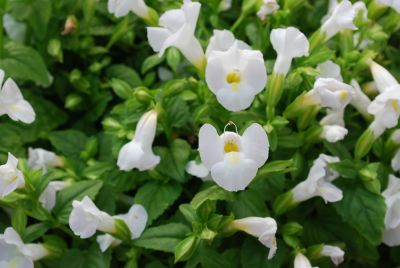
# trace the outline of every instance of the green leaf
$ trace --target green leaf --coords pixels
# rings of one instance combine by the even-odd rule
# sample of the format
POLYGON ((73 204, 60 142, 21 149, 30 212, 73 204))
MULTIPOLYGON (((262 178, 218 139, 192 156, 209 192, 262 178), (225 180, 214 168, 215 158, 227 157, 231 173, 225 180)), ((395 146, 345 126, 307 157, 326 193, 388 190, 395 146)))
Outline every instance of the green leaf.
POLYGON ((295 169, 293 165, 294 164, 293 159, 288 159, 290 160, 279 160, 268 162, 258 171, 257 177, 266 177, 274 173, 276 174, 279 173, 286 173, 294 170, 295 169))
POLYGON ((90 197, 93 201, 103 184, 102 181, 82 181, 75 183, 71 186, 64 189, 58 192, 56 200, 56 205, 54 209, 53 208, 53 213, 56 215, 60 222, 64 224, 68 223, 69 215, 72 209, 72 202, 75 200, 82 200, 86 196, 90 197))
POLYGON ((163 184, 155 182, 148 182, 139 189, 135 196, 135 203, 143 205, 146 209, 148 214, 148 225, 152 224, 152 221, 156 219, 161 215, 177 200, 180 195, 182 191, 182 187, 178 184, 174 182, 163 184))
POLYGON ((126 82, 133 88, 144 85, 143 84, 143 83, 139 76, 135 70, 125 65, 121 64, 116 64, 118 65, 113 65, 107 69, 107 75, 109 79, 115 78, 118 79, 122 80, 126 82))
POLYGON ((86 268, 109 268, 111 264, 111 251, 105 252, 101 252, 97 244, 93 244, 88 250, 84 250, 72 249, 67 251, 64 255, 60 262, 58 259, 58 263, 57 267, 63 267, 86 268))
POLYGON ((353 179, 358 177, 359 169, 359 165, 353 161, 349 159, 345 159, 345 160, 338 162, 329 164, 329 167, 337 171, 342 177, 347 178, 351 178, 353 179))
POLYGON ((334 207, 341 216, 343 220, 353 227, 373 245, 380 245, 382 237, 382 232, 384 229, 384 220, 386 208, 385 201, 381 195, 374 194, 366 190, 358 184, 349 185, 343 184, 338 185, 343 191, 343 199, 339 202, 334 203, 334 207))
POLYGON ((174 128, 182 128, 188 125, 190 120, 191 120, 191 115, 189 107, 180 97, 177 97, 170 99, 166 102, 165 107, 167 115, 167 119, 169 123, 170 126, 174 128))
POLYGON ((233 200, 234 197, 232 193, 227 191, 223 189, 218 186, 214 185, 200 192, 195 195, 191 202, 191 205, 196 209, 200 207, 205 201, 209 200, 213 201, 218 200, 233 200))
POLYGON ((60 151, 63 155, 73 157, 79 157, 81 151, 85 149, 86 141, 87 143, 87 138, 85 134, 81 132, 76 130, 71 129, 69 130, 52 132, 49 137, 50 141, 54 147, 60 151))
POLYGON ((254 238, 250 237, 246 237, 242 245, 241 250, 241 267, 247 267, 268 268, 283 267, 282 265, 284 261, 286 256, 285 247, 284 247, 278 243, 278 248, 276 256, 270 260, 267 259, 268 253, 267 249, 258 241, 254 238))
POLYGON ((154 54, 147 58, 145 60, 142 65, 141 72, 143 74, 144 74, 149 70, 154 67, 160 64, 164 59, 164 57, 160 57, 158 54, 154 54))
POLYGON ((42 58, 39 53, 35 50, 29 47, 24 46, 20 44, 12 42, 8 42, 4 47, 4 59, 0 63, 0 67, 5 71, 6 75, 10 76, 15 80, 19 79, 24 80, 30 80, 35 82, 41 85, 48 85, 50 82, 48 71, 46 66, 42 58))
POLYGON ((190 231, 189 227, 183 224, 179 223, 170 223, 168 224, 159 226, 146 229, 139 239, 133 240, 133 244, 140 247, 161 251, 173 253, 176 247, 185 237, 190 231))
POLYGON ((249 188, 248 190, 239 192, 235 197, 235 198, 231 204, 231 209, 235 216, 235 218, 241 218, 253 216, 265 217, 268 213, 268 210, 262 195, 258 192, 249 188))

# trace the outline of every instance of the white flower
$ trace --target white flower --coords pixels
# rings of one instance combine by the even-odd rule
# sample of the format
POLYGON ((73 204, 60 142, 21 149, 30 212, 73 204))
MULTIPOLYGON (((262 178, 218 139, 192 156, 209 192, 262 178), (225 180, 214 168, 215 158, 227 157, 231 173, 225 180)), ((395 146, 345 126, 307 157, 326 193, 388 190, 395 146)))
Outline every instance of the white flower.
POLYGON ((328 40, 339 32, 346 29, 353 29, 353 30, 357 29, 353 22, 354 18, 356 14, 354 8, 349 0, 344 0, 336 6, 332 12, 331 16, 325 21, 321 27, 322 34, 325 34, 325 40, 328 40))
POLYGON ((324 245, 320 254, 320 255, 330 257, 333 263, 337 266, 344 261, 344 251, 340 248, 336 246, 324 245))
POLYGON ((260 242, 269 249, 268 259, 270 259, 274 256, 277 249, 277 244, 275 235, 277 230, 277 225, 276 221, 272 218, 268 217, 263 218, 259 217, 248 217, 241 219, 235 220, 231 222, 231 227, 237 230, 243 231, 255 237, 257 237, 260 242))
POLYGON ((297 253, 294 262, 294 268, 313 268, 310 262, 307 257, 302 254, 303 253, 299 253, 301 252, 297 253))
POLYGON ((152 110, 142 115, 142 116, 138 122, 133 140, 126 144, 122 147, 119 153, 117 164, 121 171, 122 170, 128 171, 136 168, 141 171, 148 170, 154 168, 160 161, 160 157, 155 155, 152 150, 152 144, 154 140, 156 132, 157 120, 157 111, 152 110))
POLYGON ((203 50, 199 42, 194 35, 196 25, 200 10, 201 4, 197 2, 192 2, 189 0, 184 0, 184 3, 180 9, 175 9, 167 11, 160 17, 159 24, 162 27, 147 27, 147 33, 148 39, 151 47, 162 56, 167 48, 172 46, 178 48, 186 58, 190 62, 199 69, 203 69, 205 59, 203 50))
POLYGON ((236 40, 237 44, 240 49, 252 49, 249 45, 242 41, 236 39, 232 32, 231 32, 227 30, 214 30, 213 32, 213 36, 210 38, 209 43, 206 50, 206 57, 208 58, 213 51, 226 51, 233 46, 236 40))
POLYGON ((194 161, 189 161, 186 166, 186 172, 192 175, 201 179, 204 181, 208 181, 212 180, 211 175, 210 177, 210 172, 207 168, 203 163, 196 163, 196 161, 192 160, 194 161))
POLYGON ((394 171, 399 171, 400 169, 400 150, 397 150, 395 155, 392 159, 391 162, 391 166, 394 171))
POLYGON ((8 78, 5 82, 3 86, 4 75, 4 71, 0 69, 0 86, 2 85, 0 93, 0 115, 7 114, 12 120, 17 121, 21 121, 28 124, 33 122, 35 119, 35 113, 32 107, 23 97, 19 88, 12 78, 8 78))
POLYGON ((5 267, 12 268, 10 267, 27 268, 33 268, 34 266, 33 262, 49 255, 49 251, 42 245, 38 244, 24 244, 21 238, 17 232, 13 228, 9 227, 5 229, 4 234, 0 234, 0 267, 5 267))
POLYGON ((325 139, 329 142, 333 143, 343 139, 346 135, 347 135, 348 131, 344 126, 344 109, 338 109, 340 110, 332 109, 327 111, 327 115, 323 118, 321 119, 320 123, 323 127, 323 130, 321 134, 321 137, 325 139))
POLYGON ((53 181, 51 182, 50 182, 42 193, 39 198, 39 201, 46 210, 51 211, 54 207, 56 204, 56 193, 61 190, 69 186, 70 184, 69 182, 65 181, 53 181))
POLYGON ((309 53, 309 43, 305 35, 296 28, 292 27, 285 28, 273 29, 270 37, 272 46, 277 53, 277 58, 274 67, 274 73, 286 75, 291 65, 292 59, 298 57, 307 56, 309 53))
POLYGON ((269 148, 269 143, 267 135, 264 129, 258 124, 253 124, 246 129, 241 137, 237 133, 226 131, 220 137, 215 128, 209 124, 205 124, 200 128, 199 137, 199 150, 201 159, 203 163, 211 173, 212 179, 220 186, 226 190, 231 191, 237 191, 245 189, 256 175, 258 168, 264 165, 268 158, 269 148))
POLYGON ((257 13, 257 16, 263 21, 265 20, 266 16, 271 14, 278 10, 280 7, 280 5, 275 1, 277 0, 263 0, 263 4, 262 5, 257 13))
POLYGON ((332 202, 336 202, 341 200, 343 196, 342 191, 334 185, 333 186, 332 181, 339 177, 339 174, 335 171, 329 168, 327 164, 332 163, 338 162, 341 160, 337 157, 334 157, 323 154, 320 154, 318 158, 314 160, 313 165, 310 170, 308 176, 306 180, 300 183, 291 190, 293 194, 293 200, 297 203, 304 201, 316 196, 320 196, 324 199, 325 203, 332 202))
POLYGON ((323 107, 326 107, 334 109, 344 109, 354 96, 354 91, 352 87, 335 79, 331 78, 318 78, 314 84, 314 88, 305 94, 315 100, 315 102, 323 107))
POLYGON ((144 18, 148 18, 150 17, 149 10, 148 6, 145 4, 144 0, 108 0, 108 11, 112 14, 113 14, 117 17, 121 17, 125 16, 131 11, 139 17, 144 18))
MULTIPOLYGON (((133 240, 139 238, 144 230, 148 219, 148 216, 147 212, 143 206, 138 204, 134 204, 130 209, 127 214, 119 215, 113 217, 117 219, 122 219, 127 225, 131 233, 131 239, 133 240)), ((106 235, 101 235, 97 237, 97 241, 100 246, 102 252, 105 252, 111 245, 116 246, 123 242, 108 234, 104 234, 106 235)))
POLYGON ((371 61, 370 65, 370 69, 375 82, 375 84, 379 92, 381 93, 395 85, 396 85, 400 84, 398 82, 389 71, 384 68, 384 67, 373 61, 371 61))
POLYGON ((326 22, 332 14, 338 4, 337 0, 329 0, 328 9, 327 13, 321 20, 321 22, 322 24, 326 22))
POLYGON ((17 167, 18 163, 18 159, 14 157, 11 153, 8 153, 8 159, 6 164, 0 166, 0 197, 4 197, 13 192, 18 188, 23 188, 25 185, 25 180, 23 174, 17 167))
POLYGON ((385 230, 383 234, 383 241, 386 245, 391 246, 396 246, 400 245, 400 179, 393 175, 389 175, 389 181, 387 189, 381 193, 385 199, 386 204, 387 208, 384 223, 385 221, 385 230))
POLYGON ((396 10, 399 14, 400 12, 400 2, 397 0, 377 0, 377 3, 382 5, 389 6, 396 10))
POLYGON ((353 4, 353 8, 355 12, 356 17, 359 13, 360 12, 362 12, 362 16, 363 20, 367 20, 368 10, 364 2, 360 1, 358 1, 353 4))
POLYGON ((115 228, 114 219, 108 214, 104 212, 99 210, 93 202, 88 196, 85 196, 82 201, 74 200, 72 204, 73 208, 71 213, 69 217, 69 225, 72 231, 78 236, 83 239, 88 238, 94 235, 97 229, 104 232, 114 232, 115 228))
POLYGON ((238 111, 246 109, 250 106, 255 96, 263 90, 267 81, 267 75, 262 53, 258 51, 244 49, 240 49, 237 41, 226 51, 213 51, 209 56, 206 68, 206 81, 209 88, 216 96, 219 103, 225 108, 230 111, 238 111))
POLYGON ((400 85, 398 84, 387 89, 378 95, 371 103, 368 107, 368 112, 374 115, 375 118, 373 122, 370 126, 374 133, 375 137, 379 137, 385 129, 394 127, 397 125, 400 114, 400 108, 399 110, 400 100, 400 85))
POLYGON ((40 168, 42 169, 43 173, 46 173, 47 169, 53 167, 62 166, 63 164, 63 160, 53 152, 49 151, 39 148, 34 149, 29 147, 28 150, 28 164, 29 168, 33 169, 40 168))
POLYGON ((356 80, 352 79, 350 84, 353 88, 354 96, 349 103, 358 110, 357 111, 361 113, 364 116, 368 116, 368 108, 371 103, 371 101, 366 94, 362 91, 360 86, 356 80))
POLYGON ((9 14, 4 14, 3 18, 4 30, 6 31, 7 35, 10 39, 20 43, 24 43, 26 32, 27 27, 26 24, 19 21, 15 20, 13 16, 9 14))
POLYGON ((317 68, 320 74, 315 78, 332 78, 337 80, 341 82, 343 82, 343 79, 341 73, 341 69, 339 65, 329 60, 325 62, 318 65, 317 68))

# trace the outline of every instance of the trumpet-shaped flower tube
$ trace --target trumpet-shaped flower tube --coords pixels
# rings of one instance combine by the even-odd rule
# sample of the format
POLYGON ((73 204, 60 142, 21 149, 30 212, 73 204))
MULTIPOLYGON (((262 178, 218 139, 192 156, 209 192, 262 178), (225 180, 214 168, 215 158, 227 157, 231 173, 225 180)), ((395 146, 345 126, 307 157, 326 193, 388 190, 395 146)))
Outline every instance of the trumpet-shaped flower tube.
POLYGON ((74 200, 72 204, 73 209, 69 217, 69 225, 73 232, 78 236, 83 239, 88 238, 94 235, 97 229, 104 232, 111 233, 116 231, 114 220, 110 215, 104 212, 99 210, 97 207, 89 197, 85 196, 82 201, 74 200))
POLYGON ((205 58, 203 50, 199 42, 196 38, 194 34, 201 5, 199 2, 192 2, 189 0, 185 0, 181 8, 167 11, 160 17, 159 22, 160 27, 147 27, 147 34, 150 45, 156 53, 158 51, 161 57, 167 48, 171 47, 175 47, 180 50, 187 60, 193 64, 198 69, 203 70, 205 62, 205 58))
POLYGON ((39 260, 51 254, 43 245, 39 244, 24 244, 24 243, 18 233, 17 233, 13 228, 9 227, 5 229, 4 234, 0 234, 0 267, 34 268, 34 261, 39 260))
POLYGON ((127 15, 130 11, 137 15, 139 17, 146 19, 150 19, 150 12, 149 8, 144 1, 145 0, 108 0, 108 11, 112 14, 113 14, 117 17, 122 17, 127 15))
POLYGON ((18 163, 18 159, 14 157, 11 153, 8 153, 8 159, 6 164, 0 166, 0 197, 4 197, 13 192, 17 189, 19 188, 23 188, 25 185, 25 180, 23 174, 17 167, 18 163))
POLYGON ((368 112, 368 108, 371 103, 371 101, 366 94, 362 91, 360 86, 356 80, 352 79, 350 84, 353 88, 355 96, 351 99, 350 104, 357 109, 357 111, 361 113, 363 116, 368 118, 370 116, 368 112))
POLYGON ((7 79, 3 85, 4 75, 5 75, 3 70, 0 70, 0 84, 1 88, 0 93, 0 116, 6 114, 14 121, 21 121, 28 124, 32 123, 35 119, 36 115, 32 107, 23 97, 19 88, 15 82, 10 78, 7 79))
POLYGON ((152 150, 152 144, 154 140, 156 132, 157 120, 157 112, 153 110, 144 114, 140 119, 137 125, 135 133, 133 140, 126 144, 122 147, 119 153, 117 164, 120 170, 128 171, 136 168, 142 171, 154 168, 160 161, 160 157, 155 155, 152 150))
POLYGON ((321 132, 321 137, 328 141, 329 142, 333 143, 343 139, 347 134, 348 132, 344 125, 344 121, 343 117, 344 115, 344 111, 343 109, 335 110, 333 109, 328 111, 326 116, 325 117, 321 119, 320 123, 323 127, 322 134, 321 132))
POLYGON ((210 174, 210 172, 204 164, 200 163, 196 163, 196 161, 189 161, 186 166, 186 172, 189 173, 189 174, 199 178, 204 181, 207 181, 212 180, 210 174))
POLYGON ((385 221, 385 230, 383 234, 383 241, 386 245, 391 246, 396 246, 400 245, 400 179, 393 175, 389 175, 389 181, 387 189, 383 193, 382 191, 382 195, 385 199, 386 204, 387 208, 384 223, 385 221))
POLYGON ((42 193, 39 198, 39 201, 46 210, 51 211, 54 207, 56 204, 56 196, 57 192, 69 186, 70 184, 69 182, 65 181, 51 181, 42 193))
POLYGON ((307 257, 302 254, 303 253, 299 253, 301 252, 297 253, 294 262, 294 268, 313 268, 313 267, 307 257))
POLYGON ((264 218, 258 217, 249 217, 241 219, 235 220, 231 222, 231 228, 238 230, 243 231, 255 237, 265 246, 269 248, 268 259, 270 259, 274 256, 277 249, 276 237, 275 236, 277 229, 277 225, 276 221, 272 218, 268 217, 264 218))
POLYGON ((271 33, 271 42, 274 49, 277 53, 277 59, 274 66, 274 73, 286 75, 291 65, 293 58, 305 56, 309 55, 309 43, 305 35, 296 28, 292 27, 285 28, 273 29, 271 33))
POLYGON ((263 21, 265 21, 267 15, 269 15, 273 13, 279 9, 280 7, 276 0, 263 0, 263 2, 258 12, 257 11, 257 16, 263 21))
POLYGON ((226 51, 214 51, 209 55, 206 71, 206 81, 209 88, 216 96, 219 103, 225 108, 230 111, 238 111, 246 109, 250 106, 256 95, 264 89, 267 79, 266 69, 264 63, 262 52, 244 49, 240 49, 237 41, 226 51))
POLYGON ((213 36, 210 38, 209 43, 206 50, 206 57, 208 58, 214 50, 215 51, 226 51, 233 46, 236 40, 237 42, 238 48, 243 49, 252 49, 249 45, 244 42, 240 40, 237 40, 233 34, 233 33, 227 30, 214 30, 213 32, 213 36))
POLYGON ((398 82, 389 71, 384 68, 384 67, 373 61, 372 60, 370 64, 370 68, 377 90, 381 93, 395 85, 396 85, 400 84, 398 82))
POLYGON ((212 179, 220 186, 226 190, 231 191, 237 191, 245 189, 256 175, 258 169, 265 163, 268 158, 269 148, 269 144, 267 135, 264 129, 258 124, 253 124, 246 129, 242 136, 236 133, 227 131, 219 136, 215 128, 209 124, 205 124, 200 128, 199 137, 199 150, 201 159, 203 163, 211 173, 212 179))
POLYGON ((300 183, 291 190, 293 195, 293 199, 294 203, 298 203, 307 200, 316 196, 320 196, 324 199, 325 203, 332 202, 336 202, 341 200, 343 196, 342 192, 339 188, 332 184, 332 181, 339 177, 339 174, 335 171, 329 168, 327 164, 338 162, 340 161, 338 157, 334 157, 323 154, 320 155, 313 163, 306 180, 300 183))
POLYGON ((44 174, 46 172, 48 168, 62 166, 63 164, 63 160, 53 152, 39 148, 34 149, 32 148, 28 148, 28 167, 32 169, 41 168, 44 174))
POLYGON ((321 257, 322 256, 330 257, 331 261, 337 266, 344 261, 344 256, 345 252, 340 248, 336 246, 326 245, 324 245, 320 253, 321 257))

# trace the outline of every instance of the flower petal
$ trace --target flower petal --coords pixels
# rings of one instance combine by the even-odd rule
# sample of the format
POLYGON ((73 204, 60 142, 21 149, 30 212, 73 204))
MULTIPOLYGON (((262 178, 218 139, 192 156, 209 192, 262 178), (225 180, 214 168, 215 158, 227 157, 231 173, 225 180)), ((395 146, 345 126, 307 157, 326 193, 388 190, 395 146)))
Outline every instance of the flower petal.
POLYGON ((217 163, 223 161, 223 146, 220 138, 216 130, 213 126, 209 124, 205 124, 200 128, 199 133, 199 151, 201 159, 203 163, 209 170, 217 163))
POLYGON ((241 139, 243 148, 243 152, 247 158, 254 160, 258 168, 265 164, 268 158, 269 154, 269 144, 268 137, 265 131, 261 125, 254 123, 247 128, 243 134, 241 139))

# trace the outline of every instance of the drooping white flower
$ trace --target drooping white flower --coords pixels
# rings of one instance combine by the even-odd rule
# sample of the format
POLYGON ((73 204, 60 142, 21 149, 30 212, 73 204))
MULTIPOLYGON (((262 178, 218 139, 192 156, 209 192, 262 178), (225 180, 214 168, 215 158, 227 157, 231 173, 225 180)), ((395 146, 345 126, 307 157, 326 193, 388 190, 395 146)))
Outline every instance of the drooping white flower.
POLYGON ((370 129, 374 132, 375 137, 379 137, 383 132, 386 129, 394 127, 397 125, 400 114, 400 85, 398 84, 386 89, 375 98, 368 107, 368 112, 374 115, 374 122, 370 125, 370 129))
POLYGON ((326 245, 324 245, 320 253, 320 255, 330 257, 333 263, 337 266, 344 261, 344 256, 345 252, 340 248, 336 246, 326 245))
POLYGON ((199 135, 199 150, 201 159, 203 163, 211 173, 212 179, 220 186, 226 190, 231 191, 237 191, 245 189, 256 175, 258 169, 265 163, 268 158, 269 150, 269 143, 267 135, 264 129, 258 124, 253 124, 246 129, 242 136, 234 132, 225 131, 220 137, 215 128, 209 124, 205 124, 200 128, 199 135))
POLYGON ((196 163, 196 161, 192 160, 194 161, 189 161, 186 166, 186 172, 192 175, 201 179, 204 181, 208 181, 212 180, 211 175, 210 177, 210 172, 207 168, 203 163, 196 163))
POLYGON ((348 131, 345 127, 343 118, 344 116, 344 109, 338 109, 340 110, 332 109, 327 111, 327 115, 323 118, 321 119, 320 123, 323 127, 322 134, 321 132, 321 137, 323 138, 329 142, 333 143, 342 140, 347 135, 348 131))
POLYGON ((213 51, 208 58, 206 69, 206 81, 209 88, 216 96, 219 103, 226 109, 232 111, 238 111, 246 109, 250 106, 256 95, 264 89, 267 81, 267 76, 262 53, 260 51, 256 51, 245 49, 240 49, 237 40, 227 51, 213 51))
POLYGON ((159 55, 162 56, 167 48, 172 47, 179 49, 189 62, 199 69, 203 69, 205 60, 204 52, 199 42, 196 38, 194 34, 201 5, 199 2, 192 2, 189 0, 185 0, 180 10, 178 9, 169 10, 162 15, 159 20, 159 25, 162 27, 147 27, 147 34, 150 45, 155 52, 159 52, 159 55))
POLYGON ((57 192, 69 186, 70 184, 69 182, 65 181, 51 181, 42 193, 39 198, 39 201, 46 210, 51 211, 54 207, 56 204, 56 196, 57 192))
POLYGON ((362 91, 360 86, 356 80, 352 79, 350 84, 353 88, 354 96, 349 103, 358 110, 357 111, 361 113, 364 116, 368 116, 368 108, 371 103, 371 101, 366 94, 362 91))
POLYGON ((397 0, 377 0, 377 3, 383 5, 391 7, 397 11, 399 14, 400 12, 400 2, 397 0))
POLYGON ((296 28, 293 27, 274 29, 271 32, 271 43, 274 49, 277 53, 277 58, 274 67, 274 73, 286 75, 291 65, 293 58, 305 56, 309 55, 309 43, 305 35, 300 31, 296 28))
POLYGON ((137 16, 142 18, 146 18, 146 19, 150 17, 149 10, 149 9, 144 0, 108 0, 108 10, 109 12, 117 17, 122 17, 127 15, 130 11, 137 15, 137 16))
POLYGON ((313 165, 310 170, 307 179, 300 183, 291 190, 293 196, 293 200, 297 203, 307 200, 316 196, 320 196, 324 199, 325 203, 331 202, 335 202, 340 201, 343 197, 342 191, 339 188, 332 184, 332 181, 339 177, 339 174, 335 171, 329 168, 328 164, 338 162, 341 160, 337 157, 334 157, 323 154, 320 154, 318 158, 314 160, 313 165))
POLYGON ((257 16, 263 21, 265 21, 267 15, 269 15, 273 13, 279 9, 280 7, 276 0, 263 0, 263 1, 262 5, 257 13, 257 16))
POLYGON ((11 268, 11 267, 26 268, 34 268, 34 261, 41 259, 49 255, 50 253, 43 245, 39 244, 24 244, 24 243, 18 233, 13 229, 13 228, 9 227, 5 229, 4 234, 0 234, 0 267, 11 268))
POLYGON ((386 190, 382 192, 382 196, 384 197, 387 208, 384 221, 385 225, 385 230, 383 233, 383 241, 386 245, 391 246, 396 246, 400 245, 400 179, 393 175, 389 175, 389 181, 388 186, 386 190))
POLYGON ((329 60, 325 62, 318 65, 317 68, 317 70, 321 73, 315 78, 332 78, 337 80, 338 81, 343 82, 343 79, 341 73, 341 69, 339 65, 329 60))
POLYGON ((329 0, 328 8, 327 13, 321 20, 321 24, 325 23, 329 18, 330 17, 331 17, 333 12, 338 4, 338 1, 336 0, 329 0))
POLYGON ((148 170, 154 168, 160 161, 160 157, 155 155, 152 150, 152 144, 154 140, 156 132, 157 120, 157 111, 152 110, 142 115, 136 127, 134 138, 128 143, 124 145, 121 149, 119 153, 117 164, 121 171, 122 170, 128 171, 136 168, 141 171, 148 170))
MULTIPOLYGON (((147 212, 143 206, 138 204, 134 204, 130 209, 127 214, 119 215, 113 217, 119 219, 121 219, 125 222, 129 229, 131 233, 131 239, 133 240, 139 238, 143 232, 145 228, 147 222, 148 216, 147 212)), ((106 235, 101 235, 97 237, 97 241, 99 245, 102 252, 105 252, 111 245, 116 246, 122 243, 122 241, 108 234, 104 234, 106 235)))
POLYGON ((312 98, 316 104, 318 104, 324 107, 335 109, 344 109, 349 103, 354 96, 354 91, 352 87, 335 79, 331 78, 318 78, 314 84, 313 90, 308 91, 306 95, 312 98))
POLYGON ((294 268, 313 268, 313 267, 307 257, 302 254, 303 253, 299 253, 301 252, 297 253, 294 262, 294 268))
POLYGON ((339 32, 346 29, 353 29, 353 30, 357 29, 353 22, 354 18, 356 14, 354 8, 349 0, 343 0, 342 2, 335 6, 333 11, 329 18, 322 24, 321 29, 321 33, 325 35, 325 40, 329 40, 331 38, 339 32))
POLYGON ((46 172, 48 168, 62 166, 63 164, 63 160, 53 152, 40 148, 38 148, 34 149, 29 147, 28 150, 28 167, 32 169, 41 168, 44 174, 46 172))
POLYGON ((115 226, 114 219, 108 214, 102 211, 101 212, 88 196, 85 196, 82 201, 74 200, 72 204, 73 208, 71 213, 69 217, 69 225, 74 234, 78 236, 83 239, 88 238, 94 235, 97 230, 110 233, 115 231, 115 226))
POLYGON ((382 66, 377 63, 373 61, 372 60, 370 64, 370 68, 377 90, 381 93, 395 85, 396 85, 400 84, 398 82, 391 73, 382 66))
POLYGON ((18 159, 14 157, 11 153, 8 153, 8 159, 6 164, 0 166, 0 197, 4 197, 13 192, 17 189, 19 188, 23 188, 25 185, 25 180, 23 174, 17 167, 18 163, 18 159))
POLYGON ((214 30, 213 32, 213 36, 210 38, 209 43, 206 50, 206 57, 208 58, 213 51, 226 51, 232 47, 235 42, 236 40, 237 42, 238 48, 243 49, 252 49, 249 45, 244 42, 240 40, 237 40, 233 34, 233 33, 227 30, 214 30))
POLYGON ((14 121, 21 121, 28 124, 32 123, 35 119, 35 113, 32 107, 23 97, 19 88, 12 78, 8 78, 3 85, 4 75, 4 71, 0 69, 0 84, 1 88, 0 93, 0 116, 6 114, 14 121))
POLYGON ((400 169, 400 150, 397 150, 394 157, 392 158, 391 162, 391 166, 394 171, 399 171, 400 169))
POLYGON ((259 217, 249 217, 240 219, 231 222, 231 228, 238 230, 243 231, 255 237, 265 246, 269 248, 268 259, 270 259, 274 256, 277 249, 277 244, 275 235, 277 230, 277 225, 276 221, 272 218, 268 217, 263 218, 259 217))

